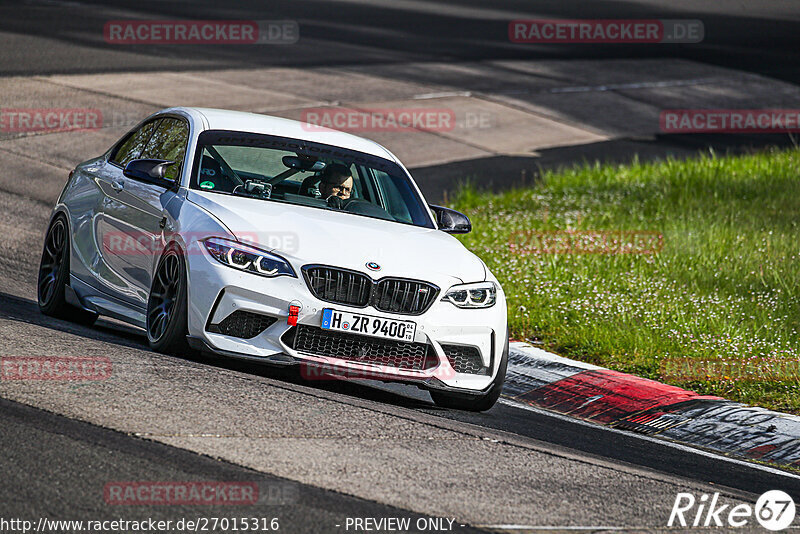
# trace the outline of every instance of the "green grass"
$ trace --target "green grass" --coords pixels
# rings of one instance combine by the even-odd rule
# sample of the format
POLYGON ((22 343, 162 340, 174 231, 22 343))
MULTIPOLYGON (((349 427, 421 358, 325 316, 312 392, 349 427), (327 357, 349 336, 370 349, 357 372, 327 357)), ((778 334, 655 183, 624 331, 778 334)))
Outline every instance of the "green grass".
POLYGON ((544 174, 538 186, 495 195, 467 186, 460 190, 451 204, 471 217, 474 232, 462 237, 464 244, 484 259, 501 282, 507 295, 511 337, 536 340, 561 355, 743 402, 800 414, 800 390, 796 371, 780 380, 759 380, 759 371, 782 362, 797 363, 800 353, 800 149, 731 157, 709 155, 686 161, 671 160, 649 164, 637 163, 622 166, 590 165, 544 174), (561 230, 655 231, 663 235, 663 248, 656 254, 564 254, 511 252, 508 242, 518 242, 515 232, 561 230), (752 379, 738 380, 713 374, 686 381, 663 373, 663 364, 676 358, 726 360, 752 379))

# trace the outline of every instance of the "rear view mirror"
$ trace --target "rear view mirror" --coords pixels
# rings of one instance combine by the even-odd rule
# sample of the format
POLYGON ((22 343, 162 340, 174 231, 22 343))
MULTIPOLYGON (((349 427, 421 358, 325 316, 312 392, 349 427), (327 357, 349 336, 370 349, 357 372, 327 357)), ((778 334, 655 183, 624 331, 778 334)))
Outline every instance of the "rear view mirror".
POLYGON ((430 205, 431 210, 434 212, 439 229, 445 232, 453 234, 465 234, 471 232, 471 223, 466 215, 462 213, 452 209, 440 206, 430 205))
POLYGON ((148 183, 151 183, 169 189, 175 185, 174 181, 165 177, 167 169, 167 167, 176 163, 173 161, 164 160, 158 159, 137 159, 129 162, 125 167, 122 174, 127 177, 148 183))
POLYGON ((283 164, 288 168, 300 171, 321 171, 326 167, 326 163, 324 161, 296 156, 284 156, 282 159, 283 164))

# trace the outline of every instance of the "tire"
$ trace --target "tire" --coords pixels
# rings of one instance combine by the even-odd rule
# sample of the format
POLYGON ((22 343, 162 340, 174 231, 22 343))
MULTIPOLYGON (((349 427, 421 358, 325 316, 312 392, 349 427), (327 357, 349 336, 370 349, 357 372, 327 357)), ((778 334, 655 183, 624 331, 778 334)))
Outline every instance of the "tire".
POLYGON ((94 323, 99 315, 70 305, 65 299, 65 288, 68 283, 70 274, 70 241, 67 221, 65 216, 60 214, 55 217, 47 231, 40 264, 37 283, 37 298, 40 311, 45 315, 62 319, 89 326, 94 323))
POLYGON ((509 347, 508 340, 508 335, 506 335, 506 341, 498 371, 488 390, 479 395, 469 395, 453 393, 436 390, 429 391, 431 397, 436 405, 443 408, 453 409, 476 412, 480 412, 488 410, 497 402, 502 391, 507 368, 509 347))
POLYGON ((148 300, 146 319, 146 328, 149 345, 155 351, 168 354, 179 355, 187 355, 191 353, 186 338, 188 332, 187 325, 187 312, 188 314, 186 265, 182 252, 177 247, 172 246, 162 255, 155 272, 148 300))

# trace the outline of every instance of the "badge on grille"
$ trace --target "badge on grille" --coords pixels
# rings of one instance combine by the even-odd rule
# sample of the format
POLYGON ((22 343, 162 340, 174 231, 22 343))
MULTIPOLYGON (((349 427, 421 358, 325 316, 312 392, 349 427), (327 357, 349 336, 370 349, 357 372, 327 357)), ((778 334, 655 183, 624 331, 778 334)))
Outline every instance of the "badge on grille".
POLYGON ((381 266, 375 262, 368 262, 367 264, 366 262, 366 267, 371 270, 375 271, 379 271, 381 268, 381 266))

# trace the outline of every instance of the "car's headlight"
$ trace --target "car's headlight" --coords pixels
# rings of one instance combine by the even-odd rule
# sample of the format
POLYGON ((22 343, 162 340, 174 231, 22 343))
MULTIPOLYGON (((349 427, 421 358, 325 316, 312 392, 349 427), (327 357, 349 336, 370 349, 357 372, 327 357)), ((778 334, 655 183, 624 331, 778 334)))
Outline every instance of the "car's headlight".
POLYGON ((218 261, 230 267, 266 277, 288 276, 297 277, 290 264, 279 256, 247 245, 221 238, 207 238, 203 242, 208 252, 218 261))
POLYGON ((460 308, 488 308, 494 305, 496 301, 497 286, 492 282, 489 281, 485 282, 474 283, 452 286, 441 300, 449 302, 460 308))

